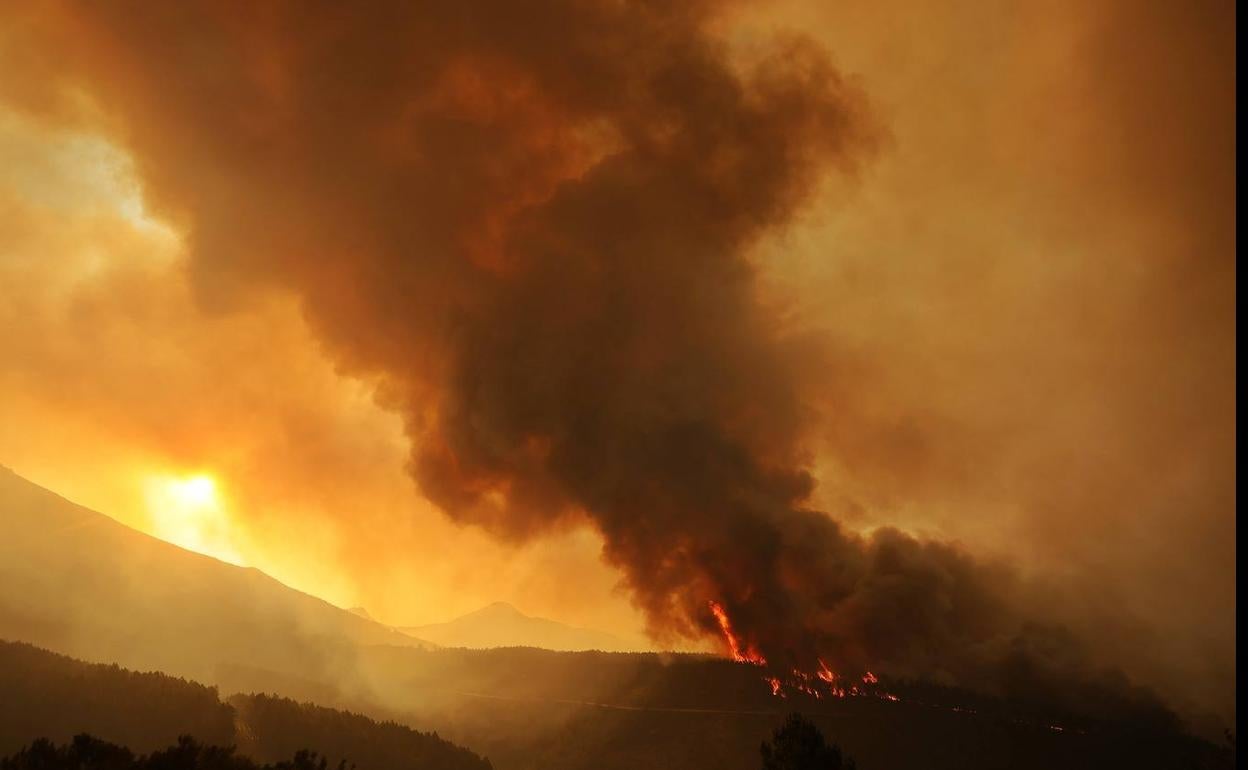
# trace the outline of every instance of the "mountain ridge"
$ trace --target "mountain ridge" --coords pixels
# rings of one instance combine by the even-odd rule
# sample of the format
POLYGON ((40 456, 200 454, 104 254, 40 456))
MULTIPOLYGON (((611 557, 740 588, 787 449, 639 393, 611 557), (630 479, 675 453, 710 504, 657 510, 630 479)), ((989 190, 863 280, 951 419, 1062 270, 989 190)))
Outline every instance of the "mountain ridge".
POLYGON ((434 645, 362 617, 284 584, 255 567, 240 567, 168 543, 62 497, 0 466, 0 636, 28 641, 75 657, 158 669, 211 682, 226 667, 259 664, 276 671, 300 675, 347 665, 358 646, 390 646, 430 648, 434 645))
POLYGON ((599 630, 574 626, 547 618, 528 615, 506 601, 496 601, 478 609, 444 622, 413 626, 398 626, 397 630, 443 646, 476 649, 500 647, 532 647, 569 652, 595 650, 607 652, 625 652, 638 650, 616 636, 599 630))

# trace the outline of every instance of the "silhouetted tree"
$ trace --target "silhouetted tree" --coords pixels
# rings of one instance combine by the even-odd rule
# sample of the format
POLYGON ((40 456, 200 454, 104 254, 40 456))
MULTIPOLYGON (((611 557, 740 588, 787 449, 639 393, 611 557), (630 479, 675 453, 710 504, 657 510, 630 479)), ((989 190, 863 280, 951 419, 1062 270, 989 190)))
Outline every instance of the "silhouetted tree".
POLYGON ((249 759, 237 756, 233 747, 206 746, 199 743, 189 736, 180 736, 176 745, 160 751, 155 752, 139 761, 138 765, 146 770, 251 770, 257 766, 249 759))
POLYGON ((38 739, 17 754, 0 760, 0 770, 77 770, 81 769, 98 770, 127 770, 136 767, 135 757, 128 749, 83 734, 75 736, 68 745, 57 746, 47 739, 38 739))
MULTIPOLYGON (((69 744, 57 746, 46 739, 38 739, 15 755, 0 759, 0 770, 327 770, 327 760, 308 750, 297 751, 291 760, 261 765, 246 757, 238 756, 233 747, 203 745, 188 736, 181 736, 175 745, 138 758, 128 749, 83 734, 75 736, 69 744)), ((349 769, 344 759, 336 770, 354 770, 354 764, 349 769)))
POLYGON ((840 748, 834 744, 828 745, 818 727, 795 712, 787 718, 783 725, 775 730, 771 742, 764 741, 760 748, 763 770, 854 770, 855 764, 852 759, 843 758, 840 748))

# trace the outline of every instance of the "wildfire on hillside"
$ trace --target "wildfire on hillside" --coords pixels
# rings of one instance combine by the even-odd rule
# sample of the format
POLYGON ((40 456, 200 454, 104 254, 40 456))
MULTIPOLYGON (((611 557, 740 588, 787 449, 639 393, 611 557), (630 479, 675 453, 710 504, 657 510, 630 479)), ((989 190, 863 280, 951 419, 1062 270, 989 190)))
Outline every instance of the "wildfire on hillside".
MULTIPOLYGON (((894 702, 903 700, 895 693, 888 691, 872 671, 866 670, 861 676, 853 677, 838 674, 820 657, 817 669, 811 672, 795 667, 783 674, 770 669, 761 679, 769 687, 771 696, 787 698, 789 692, 797 692, 816 699, 869 697, 894 702)), ((711 601, 709 606, 719 625, 730 656, 735 662, 772 669, 753 643, 743 641, 734 629, 730 618, 719 603, 711 601)), ((961 714, 974 715, 978 713, 976 709, 955 705, 932 704, 909 698, 907 702, 914 705, 944 709, 961 714)), ((1064 732, 1071 728, 1059 724, 1016 718, 1015 722, 1040 725, 1055 732, 1064 732)), ((1076 728, 1074 732, 1085 732, 1076 728)))
POLYGON ((748 643, 743 647, 739 636, 734 632, 732 624, 726 612, 718 602, 710 601, 709 606, 712 613, 718 623, 727 645, 731 658, 735 661, 760 666, 767 666, 767 661, 752 643, 748 643))
MULTIPOLYGON (((826 697, 842 698, 868 696, 894 701, 901 700, 897 695, 885 691, 880 685, 878 677, 868 670, 857 679, 835 674, 825 661, 818 659, 818 670, 811 672, 794 667, 782 677, 773 672, 761 678, 769 685, 772 695, 782 698, 786 697, 786 688, 819 699, 826 697)), ((744 641, 734 629, 732 622, 722 605, 711 600, 708 605, 719 626, 730 656, 735 662, 764 667, 769 663, 752 642, 744 641)))

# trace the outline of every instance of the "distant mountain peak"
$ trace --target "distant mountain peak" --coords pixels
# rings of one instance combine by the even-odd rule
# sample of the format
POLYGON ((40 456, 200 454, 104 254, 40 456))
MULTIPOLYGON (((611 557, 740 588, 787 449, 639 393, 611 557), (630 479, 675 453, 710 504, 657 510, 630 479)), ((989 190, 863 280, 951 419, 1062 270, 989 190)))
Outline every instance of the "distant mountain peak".
POLYGON ((527 618, 532 617, 520 611, 520 610, 513 605, 504 601, 495 601, 469 614, 472 615, 491 615, 504 616, 502 615, 517 616, 527 618))
POLYGON ((398 629, 403 632, 443 646, 472 648, 511 647, 531 647, 565 651, 591 650, 624 651, 634 649, 617 637, 601 631, 568 625, 551 619, 527 615, 509 602, 495 601, 479 609, 445 622, 398 629))

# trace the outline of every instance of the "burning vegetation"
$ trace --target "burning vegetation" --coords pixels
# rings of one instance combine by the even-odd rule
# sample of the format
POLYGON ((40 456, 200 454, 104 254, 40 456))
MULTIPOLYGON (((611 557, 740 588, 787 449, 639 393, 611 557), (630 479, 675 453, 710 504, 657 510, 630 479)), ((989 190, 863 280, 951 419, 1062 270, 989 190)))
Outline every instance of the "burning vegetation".
MULTIPOLYGON (((817 670, 809 672, 796 668, 791 669, 785 677, 771 674, 764 675, 762 679, 770 687, 772 695, 785 698, 787 688, 803 693, 816 699, 827 697, 840 698, 866 696, 878 697, 897 702, 899 697, 878 687, 879 679, 868 670, 857 680, 849 680, 834 673, 823 660, 819 658, 817 670)), ((710 600, 708 605, 720 628, 724 643, 733 661, 763 667, 768 667, 767 660, 751 645, 742 646, 742 642, 734 632, 730 618, 719 603, 710 600)))

